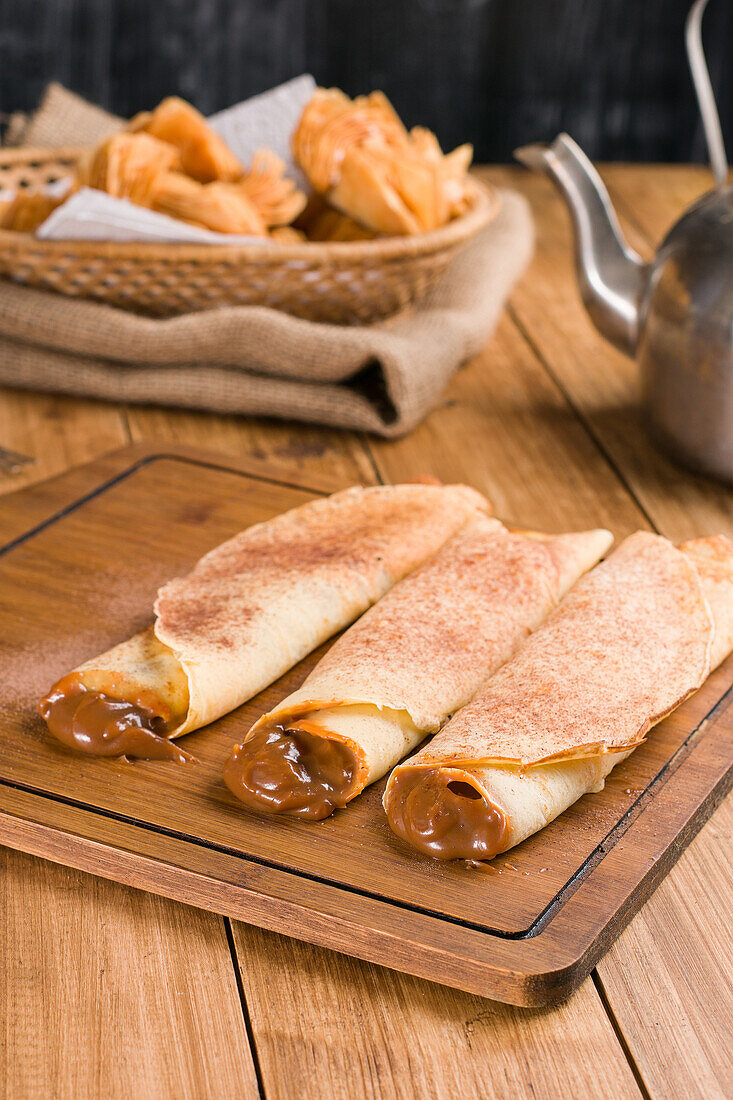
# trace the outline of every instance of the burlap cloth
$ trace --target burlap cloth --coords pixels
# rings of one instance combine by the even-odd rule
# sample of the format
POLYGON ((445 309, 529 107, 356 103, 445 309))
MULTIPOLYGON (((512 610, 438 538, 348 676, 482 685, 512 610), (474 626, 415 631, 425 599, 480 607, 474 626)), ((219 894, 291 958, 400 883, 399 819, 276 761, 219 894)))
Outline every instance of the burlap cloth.
MULTIPOLYGON (((0 280, 0 385, 95 397, 122 402, 159 404, 229 413, 268 415, 371 431, 392 438, 409 431, 431 410, 454 371, 485 344, 512 287, 530 260, 534 230, 527 202, 514 192, 504 192, 502 208, 496 220, 460 253, 442 280, 413 310, 370 327, 344 327, 303 321, 264 307, 232 307, 156 321, 101 304, 76 300, 0 280)), ((53 84, 33 117, 24 124, 15 118, 11 134, 15 144, 51 145, 92 143, 116 128, 118 120, 53 84)))

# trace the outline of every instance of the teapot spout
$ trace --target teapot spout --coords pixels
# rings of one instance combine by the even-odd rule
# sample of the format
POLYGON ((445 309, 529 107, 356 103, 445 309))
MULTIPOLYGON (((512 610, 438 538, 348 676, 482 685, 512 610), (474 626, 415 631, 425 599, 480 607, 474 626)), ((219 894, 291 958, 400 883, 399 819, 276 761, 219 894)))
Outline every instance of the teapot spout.
POLYGON ((648 282, 649 267, 625 240, 605 186, 592 164, 574 141, 563 132, 550 144, 536 143, 517 149, 513 155, 526 167, 543 172, 553 180, 565 197, 571 212, 575 231, 576 267, 583 301, 597 329, 623 351, 631 355, 635 353, 640 335, 642 304, 648 282))

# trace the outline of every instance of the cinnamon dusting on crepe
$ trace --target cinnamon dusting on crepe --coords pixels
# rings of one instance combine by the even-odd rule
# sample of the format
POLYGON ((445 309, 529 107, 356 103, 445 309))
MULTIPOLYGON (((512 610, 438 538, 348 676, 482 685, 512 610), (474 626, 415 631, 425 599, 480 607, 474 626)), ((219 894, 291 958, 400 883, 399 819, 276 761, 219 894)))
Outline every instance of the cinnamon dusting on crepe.
POLYGON ((412 760, 415 764, 488 763, 512 762, 523 765, 629 749, 643 741, 649 728, 696 690, 708 675, 714 630, 712 615, 697 571, 687 556, 662 537, 639 531, 574 587, 557 610, 473 700, 412 760))

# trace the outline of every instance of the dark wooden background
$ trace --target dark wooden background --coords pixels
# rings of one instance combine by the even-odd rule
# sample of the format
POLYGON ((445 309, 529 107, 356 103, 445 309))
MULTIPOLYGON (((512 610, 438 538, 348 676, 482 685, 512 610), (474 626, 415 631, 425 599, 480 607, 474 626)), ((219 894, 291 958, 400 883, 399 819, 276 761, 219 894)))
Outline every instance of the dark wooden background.
MULTIPOLYGON (((595 157, 611 160, 691 160, 704 158, 704 147, 683 49, 683 24, 691 0, 0 0, 0 112, 32 108, 49 79, 54 79, 126 116, 176 91, 209 113, 306 70, 313 72, 320 83, 337 85, 352 93, 383 87, 408 122, 431 125, 447 147, 471 139, 480 160, 507 161, 515 145, 567 130, 595 157)), ((733 2, 712 0, 704 25, 710 65, 729 145, 733 152, 733 79, 730 62, 733 44, 733 2)))

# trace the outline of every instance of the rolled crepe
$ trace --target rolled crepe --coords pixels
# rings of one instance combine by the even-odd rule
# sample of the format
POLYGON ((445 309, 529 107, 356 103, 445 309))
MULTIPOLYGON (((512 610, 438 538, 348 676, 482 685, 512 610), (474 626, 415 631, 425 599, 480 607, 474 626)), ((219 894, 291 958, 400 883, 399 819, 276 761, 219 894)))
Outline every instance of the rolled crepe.
POLYGON ((159 592, 155 607, 154 626, 75 669, 54 686, 38 707, 51 732, 68 746, 88 753, 186 759, 171 739, 201 727, 240 705, 280 676, 333 633, 347 626, 402 578, 434 554, 472 518, 491 510, 484 496, 465 486, 405 485, 350 489, 305 505, 246 530, 205 555, 188 575, 169 582, 159 592))
POLYGON ((393 770, 383 800, 392 831, 420 850, 438 858, 488 859, 510 848, 549 823, 585 793, 601 790, 608 772, 645 739, 649 729, 682 703, 733 649, 733 543, 722 537, 694 540, 676 548, 661 536, 640 532, 626 539, 614 554, 581 580, 540 628, 524 642, 515 655, 427 746, 393 770))
POLYGON ((613 538, 603 530, 556 536, 511 533, 496 520, 478 515, 431 560, 400 583, 336 642, 295 693, 258 721, 225 765, 224 778, 230 790, 252 810, 321 819, 353 799, 470 700, 483 682, 508 658, 530 630, 535 629, 575 581, 603 555, 613 538))

